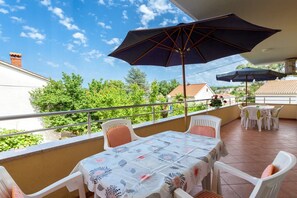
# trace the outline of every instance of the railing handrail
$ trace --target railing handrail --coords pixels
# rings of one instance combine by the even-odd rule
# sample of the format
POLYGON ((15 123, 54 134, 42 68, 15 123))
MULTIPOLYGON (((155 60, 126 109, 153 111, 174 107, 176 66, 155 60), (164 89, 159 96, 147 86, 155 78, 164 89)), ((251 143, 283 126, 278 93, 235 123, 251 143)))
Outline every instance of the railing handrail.
MULTIPOLYGON (((90 113, 100 111, 113 110, 131 108, 145 107, 154 106, 165 105, 174 104, 183 103, 183 101, 178 101, 174 102, 170 102, 154 103, 147 104, 129 105, 125 106, 107 107, 97 108, 87 109, 75 110, 63 111, 53 112, 41 113, 23 114, 4 116, 0 116, 0 121, 9 120, 31 118, 41 117, 57 115, 64 115, 78 113, 90 113)), ((209 98, 205 99, 193 100, 187 100, 187 102, 193 102, 206 101, 211 99, 209 98)))

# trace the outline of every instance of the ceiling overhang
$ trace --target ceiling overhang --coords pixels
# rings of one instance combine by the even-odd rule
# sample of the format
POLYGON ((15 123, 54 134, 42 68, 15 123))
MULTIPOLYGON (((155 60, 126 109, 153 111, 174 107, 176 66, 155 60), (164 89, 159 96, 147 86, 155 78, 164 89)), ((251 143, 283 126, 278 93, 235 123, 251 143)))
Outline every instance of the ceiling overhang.
POLYGON ((296 9, 297 5, 297 0, 284 0, 282 1, 276 0, 205 0, 171 0, 173 3, 191 17, 196 20, 203 19, 226 14, 233 13, 246 20, 257 25, 275 29, 281 29, 281 32, 279 32, 260 43, 250 52, 241 54, 245 58, 250 62, 254 64, 261 64, 284 61, 287 59, 297 57, 297 13, 296 9))

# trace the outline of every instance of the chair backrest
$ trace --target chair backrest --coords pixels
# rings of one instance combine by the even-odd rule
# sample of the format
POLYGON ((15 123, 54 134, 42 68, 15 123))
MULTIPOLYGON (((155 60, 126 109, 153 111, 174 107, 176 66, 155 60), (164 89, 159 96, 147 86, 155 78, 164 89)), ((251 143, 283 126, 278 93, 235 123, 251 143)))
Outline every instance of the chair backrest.
POLYGON ((3 198, 10 198, 12 193, 12 188, 13 186, 17 186, 18 187, 16 183, 3 166, 0 166, 0 197, 3 198))
POLYGON ((84 187, 82 174, 80 172, 76 172, 71 174, 48 186, 39 191, 32 194, 27 195, 23 193, 19 186, 16 183, 8 172, 3 166, 0 166, 0 198, 9 198, 13 197, 28 198, 39 198, 44 197, 61 188, 66 187, 71 192, 75 190, 78 190, 80 198, 85 198, 85 191, 84 187))
POLYGON ((260 109, 257 109, 253 107, 246 107, 245 109, 244 107, 245 113, 247 115, 245 115, 248 119, 253 120, 260 120, 263 116, 262 117, 260 109))
POLYGON ((240 104, 238 104, 238 107, 241 111, 243 108, 244 107, 240 104))
POLYGON ((222 118, 214 117, 216 116, 206 115, 196 115, 198 116, 193 116, 191 117, 191 121, 189 127, 189 129, 185 132, 190 133, 192 128, 193 127, 198 126, 202 126, 211 127, 215 129, 215 138, 221 139, 220 135, 221 119, 222 118))
POLYGON ((296 157, 293 155, 289 153, 282 151, 280 151, 274 160, 272 164, 277 168, 277 172, 270 176, 259 180, 255 187, 250 196, 250 198, 276 198, 280 188, 281 184, 281 183, 288 172, 291 169, 295 166, 296 162, 296 157))
POLYGON ((280 110, 285 106, 283 105, 279 107, 272 110, 272 115, 270 116, 277 118, 279 117, 280 110))
POLYGON ((110 149, 114 147, 114 145, 118 146, 129 142, 132 141, 139 139, 140 137, 136 135, 132 127, 131 121, 127 119, 113 119, 115 120, 110 120, 101 124, 104 137, 104 149, 106 150, 110 149))

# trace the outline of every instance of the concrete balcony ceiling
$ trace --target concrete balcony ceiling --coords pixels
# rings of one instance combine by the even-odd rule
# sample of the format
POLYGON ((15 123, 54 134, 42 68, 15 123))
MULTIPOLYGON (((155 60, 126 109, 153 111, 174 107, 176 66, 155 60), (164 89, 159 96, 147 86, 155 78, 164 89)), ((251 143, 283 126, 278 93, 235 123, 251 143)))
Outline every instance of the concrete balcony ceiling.
POLYGON ((281 29, 282 31, 270 37, 259 44, 251 52, 240 54, 253 64, 260 64, 284 61, 289 58, 297 57, 297 27, 296 23, 297 15, 296 9, 297 5, 297 0, 286 0, 282 1, 274 0, 263 0, 259 1, 241 0, 226 0, 222 1, 212 0, 201 0, 197 1, 189 0, 170 0, 187 14, 196 20, 207 18, 220 15, 224 15, 230 13, 234 13, 243 19, 260 26, 277 29, 281 29))

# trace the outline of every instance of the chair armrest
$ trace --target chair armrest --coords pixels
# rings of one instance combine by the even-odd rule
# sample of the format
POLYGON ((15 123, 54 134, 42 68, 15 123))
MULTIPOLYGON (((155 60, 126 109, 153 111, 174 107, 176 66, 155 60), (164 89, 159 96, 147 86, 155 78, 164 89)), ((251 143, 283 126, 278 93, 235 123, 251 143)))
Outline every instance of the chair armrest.
POLYGON ((186 192, 180 188, 177 188, 174 192, 174 198, 194 198, 186 192))
POLYGON ((256 185, 259 180, 259 178, 254 177, 246 173, 239 170, 224 163, 217 161, 216 163, 215 161, 214 168, 216 173, 216 169, 217 169, 228 172, 229 173, 233 175, 241 178, 255 185, 256 185))
POLYGON ((82 175, 80 172, 76 172, 72 174, 71 174, 68 176, 59 180, 54 183, 35 193, 27 195, 24 195, 24 198, 38 198, 43 197, 55 191, 64 187, 68 187, 66 188, 71 192, 75 190, 78 190, 79 192, 79 197, 81 198, 85 198, 85 192, 83 180, 82 175))

